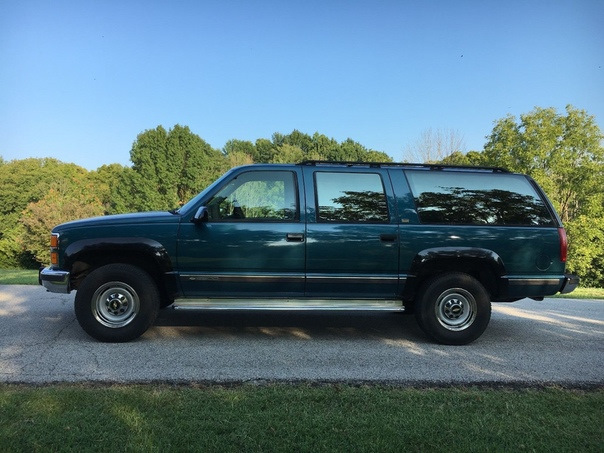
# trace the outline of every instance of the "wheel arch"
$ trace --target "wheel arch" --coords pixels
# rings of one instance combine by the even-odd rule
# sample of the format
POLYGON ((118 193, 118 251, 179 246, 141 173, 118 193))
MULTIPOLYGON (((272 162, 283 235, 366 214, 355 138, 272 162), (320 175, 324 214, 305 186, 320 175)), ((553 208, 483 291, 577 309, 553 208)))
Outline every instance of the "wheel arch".
POLYGON ((177 282, 172 272, 173 266, 168 252, 162 244, 152 239, 141 237, 129 237, 125 238, 115 237, 117 238, 86 239, 77 241, 69 245, 65 252, 65 267, 71 271, 71 287, 77 289, 84 278, 93 270, 105 265, 115 263, 131 264, 140 268, 147 272, 156 283, 163 300, 167 301, 172 300, 177 291, 177 282))
POLYGON ((414 300, 416 294, 423 283, 437 275, 452 272, 459 272, 467 274, 477 279, 485 288, 492 298, 497 298, 501 291, 500 278, 506 274, 504 263, 498 254, 489 249, 468 247, 440 247, 422 250, 413 259, 403 297, 406 300, 414 300))

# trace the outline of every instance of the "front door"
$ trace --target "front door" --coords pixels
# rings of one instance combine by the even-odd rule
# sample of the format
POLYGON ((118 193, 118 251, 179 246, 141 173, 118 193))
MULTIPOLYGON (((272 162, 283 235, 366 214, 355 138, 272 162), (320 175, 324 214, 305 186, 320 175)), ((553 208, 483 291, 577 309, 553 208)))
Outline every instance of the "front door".
POLYGON ((179 265, 181 283, 186 297, 227 297, 248 296, 289 297, 304 296, 305 235, 304 226, 300 219, 300 209, 297 172, 280 170, 249 170, 235 175, 220 188, 205 204, 207 211, 207 221, 196 223, 182 223, 179 235, 179 265))

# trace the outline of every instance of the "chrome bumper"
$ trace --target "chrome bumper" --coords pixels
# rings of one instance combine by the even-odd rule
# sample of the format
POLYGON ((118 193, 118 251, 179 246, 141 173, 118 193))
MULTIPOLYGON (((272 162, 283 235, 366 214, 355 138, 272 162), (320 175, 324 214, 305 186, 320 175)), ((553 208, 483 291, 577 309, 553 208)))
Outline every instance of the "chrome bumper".
POLYGON ((560 291, 561 294, 567 294, 575 290, 576 288, 579 284, 580 280, 578 276, 570 274, 565 274, 563 285, 560 291))
POLYGON ((55 270, 48 267, 39 270, 39 283, 51 292, 68 294, 71 290, 70 285, 70 273, 66 271, 55 270))

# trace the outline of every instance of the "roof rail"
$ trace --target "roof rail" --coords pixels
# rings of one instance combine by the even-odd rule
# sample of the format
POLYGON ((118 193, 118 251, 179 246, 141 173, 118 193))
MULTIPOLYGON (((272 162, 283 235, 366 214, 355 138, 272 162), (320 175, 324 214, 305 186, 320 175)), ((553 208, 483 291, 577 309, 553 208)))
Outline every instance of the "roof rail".
POLYGON ((467 166, 457 165, 435 164, 413 163, 378 162, 339 161, 317 160, 306 160, 298 163, 298 165, 314 166, 323 165, 331 165, 351 167, 368 167, 373 168, 394 167, 398 167, 410 169, 425 169, 437 171, 450 170, 470 170, 497 173, 511 173, 507 169, 499 167, 479 166, 467 166))

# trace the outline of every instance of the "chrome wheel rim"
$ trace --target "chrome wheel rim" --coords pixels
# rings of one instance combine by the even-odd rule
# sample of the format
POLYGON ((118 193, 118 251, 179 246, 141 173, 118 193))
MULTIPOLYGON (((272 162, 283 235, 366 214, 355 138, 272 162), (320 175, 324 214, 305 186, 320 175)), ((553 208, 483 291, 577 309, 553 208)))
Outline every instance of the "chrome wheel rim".
POLYGON ((460 331, 465 329, 473 323, 476 317, 477 306, 476 301, 471 293, 461 288, 453 288, 445 291, 438 297, 435 309, 438 322, 445 328, 452 331, 460 331))
POLYGON ((137 293, 132 287, 122 282, 108 282, 98 288, 93 297, 92 304, 92 308, 95 319, 104 326, 111 328, 120 328, 125 326, 134 320, 139 311, 140 303, 137 293))

